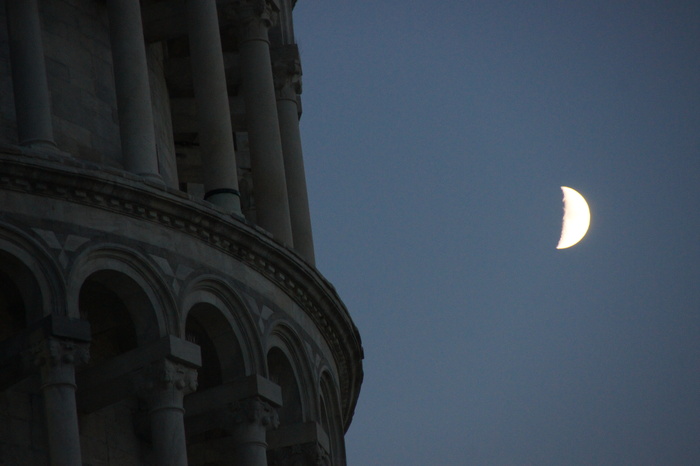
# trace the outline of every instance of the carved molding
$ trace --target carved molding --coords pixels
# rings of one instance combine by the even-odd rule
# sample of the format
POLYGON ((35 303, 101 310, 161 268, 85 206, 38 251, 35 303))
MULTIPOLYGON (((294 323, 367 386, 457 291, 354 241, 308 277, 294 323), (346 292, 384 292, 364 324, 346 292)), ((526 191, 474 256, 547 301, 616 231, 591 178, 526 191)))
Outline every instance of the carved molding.
POLYGON ((331 466, 331 461, 328 453, 316 442, 305 443, 287 446, 268 451, 268 466, 331 466))
POLYGON ((161 392, 171 390, 181 391, 183 396, 196 391, 197 387, 197 370, 193 368, 165 359, 148 364, 134 375, 134 384, 136 389, 136 393, 140 396, 146 398, 161 392))
POLYGON ((301 307, 319 329, 334 355, 339 371, 339 381, 346 428, 350 423, 363 378, 362 365, 363 351, 359 333, 332 285, 293 251, 274 241, 269 233, 239 218, 224 213, 208 203, 197 200, 184 193, 149 182, 142 177, 118 170, 59 156, 30 154, 16 156, 16 150, 0 152, 0 191, 13 191, 91 207, 177 231, 218 250, 258 272, 282 290, 301 307))
POLYGON ((232 403, 229 407, 229 411, 225 414, 224 425, 236 425, 241 423, 256 425, 269 429, 276 429, 279 425, 279 418, 276 409, 269 403, 258 397, 251 397, 232 403))
POLYGON ((273 68, 273 75, 276 93, 278 100, 292 100, 296 102, 298 94, 302 93, 302 72, 298 49, 296 45, 289 45, 274 48, 272 51, 273 68))
POLYGON ((234 0, 224 5, 223 14, 225 21, 233 23, 239 44, 254 40, 269 41, 267 30, 279 20, 279 8, 275 2, 270 0, 234 0))
POLYGON ((33 365, 39 367, 43 366, 56 367, 66 365, 71 365, 75 366, 87 363, 89 359, 89 343, 51 337, 49 337, 32 346, 29 350, 29 356, 33 365))

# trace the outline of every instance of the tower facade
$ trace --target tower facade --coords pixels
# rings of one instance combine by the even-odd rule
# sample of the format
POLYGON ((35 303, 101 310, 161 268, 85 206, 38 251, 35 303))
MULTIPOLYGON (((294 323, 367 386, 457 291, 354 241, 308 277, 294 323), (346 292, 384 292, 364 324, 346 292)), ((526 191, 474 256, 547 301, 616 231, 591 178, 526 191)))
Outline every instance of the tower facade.
POLYGON ((0 307, 0 464, 113 465, 237 465, 345 464, 344 434, 351 421, 362 380, 362 348, 359 334, 336 291, 316 269, 299 130, 301 67, 293 29, 293 0, 0 0, 0 307))

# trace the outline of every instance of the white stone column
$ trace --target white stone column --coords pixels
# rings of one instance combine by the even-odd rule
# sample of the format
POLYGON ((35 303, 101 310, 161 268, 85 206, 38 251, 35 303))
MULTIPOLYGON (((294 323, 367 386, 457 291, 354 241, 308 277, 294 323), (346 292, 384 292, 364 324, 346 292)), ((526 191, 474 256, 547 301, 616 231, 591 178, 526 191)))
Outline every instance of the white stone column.
POLYGON ((155 362, 143 369, 137 378, 137 391, 148 403, 152 442, 155 464, 159 466, 187 466, 187 457, 183 401, 184 395, 195 391, 197 386, 197 372, 194 368, 165 359, 155 362))
POLYGON ((278 120, 270 56, 268 33, 275 10, 268 0, 241 0, 226 11, 232 14, 238 32, 242 87, 244 98, 251 156, 251 164, 257 223, 263 228, 272 233, 277 240, 292 247, 293 242, 281 139, 278 120))
POLYGON ((273 64, 276 92, 278 118, 283 150, 285 171, 294 247, 311 265, 315 265, 315 257, 303 157, 299 125, 299 115, 298 96, 301 92, 301 68, 297 47, 293 45, 280 48, 273 64))
POLYGON ((18 134, 18 140, 21 145, 33 147, 55 147, 52 124, 50 98, 45 63, 40 20, 37 0, 6 0, 6 7, 9 44, 18 134))
POLYGON ((140 5, 139 0, 107 0, 110 28, 110 32, 122 149, 124 168, 130 172, 160 181, 156 148, 156 143, 146 56, 140 5))
POLYGON ((232 128, 218 18, 217 9, 215 0, 186 0, 192 73, 199 128, 199 138, 206 200, 225 209, 229 212, 241 215, 240 198, 232 128))
POLYGON ((35 348, 34 363, 41 367, 41 390, 43 398, 51 464, 59 466, 77 466, 82 465, 75 394, 76 387, 75 378, 75 364, 86 362, 88 355, 88 344, 49 337, 35 348))
POLYGON ((233 443, 231 454, 231 464, 251 466, 267 466, 267 451, 266 432, 268 428, 276 428, 279 424, 277 413, 273 406, 259 397, 253 397, 234 402, 230 408, 228 425, 233 443))

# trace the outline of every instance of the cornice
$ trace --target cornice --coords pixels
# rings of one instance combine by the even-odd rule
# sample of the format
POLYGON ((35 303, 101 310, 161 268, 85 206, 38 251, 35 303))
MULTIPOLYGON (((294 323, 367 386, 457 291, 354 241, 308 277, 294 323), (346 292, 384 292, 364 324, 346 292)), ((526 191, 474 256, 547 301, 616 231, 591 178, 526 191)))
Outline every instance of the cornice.
POLYGON ((210 204, 195 199, 185 193, 150 182, 141 177, 116 169, 108 168, 53 154, 26 154, 13 147, 1 147, 0 152, 0 190, 13 191, 51 198, 104 210, 175 230, 222 252, 262 274, 295 301, 316 325, 331 349, 338 364, 341 395, 346 429, 351 421, 363 377, 362 364, 363 352, 360 336, 345 306, 331 284, 318 272, 293 251, 272 239, 270 234, 242 219, 227 215, 210 204))

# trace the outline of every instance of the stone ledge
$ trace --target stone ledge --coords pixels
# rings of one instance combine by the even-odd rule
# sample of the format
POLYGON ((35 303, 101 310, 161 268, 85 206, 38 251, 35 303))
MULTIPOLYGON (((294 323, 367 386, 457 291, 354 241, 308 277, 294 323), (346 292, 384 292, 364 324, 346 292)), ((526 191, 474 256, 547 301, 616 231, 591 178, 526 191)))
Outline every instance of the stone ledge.
POLYGON ((318 328, 331 349, 338 365, 340 388, 346 429, 350 423, 363 378, 362 365, 363 351, 359 333, 335 290, 325 278, 290 249, 273 240, 268 233, 242 219, 227 214, 208 203, 193 198, 184 193, 147 182, 142 177, 114 169, 108 169, 73 159, 37 153, 20 155, 17 151, 0 147, 0 189, 47 197, 100 209, 178 231, 221 251, 258 272, 274 283, 301 307, 318 328))

